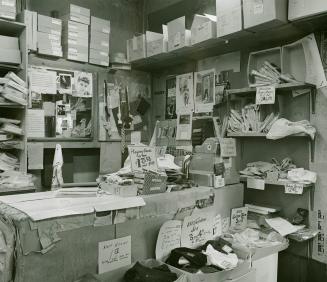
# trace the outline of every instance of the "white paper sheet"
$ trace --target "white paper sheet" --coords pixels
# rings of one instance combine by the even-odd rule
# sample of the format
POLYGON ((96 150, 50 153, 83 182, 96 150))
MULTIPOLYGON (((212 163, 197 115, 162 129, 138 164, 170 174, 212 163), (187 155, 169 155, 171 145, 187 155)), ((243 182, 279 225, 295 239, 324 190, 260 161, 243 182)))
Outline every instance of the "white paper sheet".
POLYGON ((27 112, 27 133, 26 131, 27 137, 34 138, 41 138, 45 137, 45 125, 44 114, 44 110, 38 109, 28 109, 27 112))
POLYGON ((57 94, 57 76, 56 72, 42 69, 30 68, 29 71, 30 91, 45 94, 57 94))
POLYGON ((277 218, 265 219, 269 226, 271 227, 283 236, 293 233, 299 230, 304 228, 304 226, 303 225, 299 226, 292 225, 291 223, 284 219, 279 217, 275 217, 277 218))

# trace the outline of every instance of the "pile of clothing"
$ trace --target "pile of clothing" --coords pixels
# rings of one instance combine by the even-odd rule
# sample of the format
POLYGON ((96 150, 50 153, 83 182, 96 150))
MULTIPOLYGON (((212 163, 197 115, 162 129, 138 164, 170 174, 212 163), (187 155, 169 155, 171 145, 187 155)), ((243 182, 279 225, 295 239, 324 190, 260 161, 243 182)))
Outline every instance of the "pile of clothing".
POLYGON ((260 110, 260 105, 250 104, 244 107, 240 112, 235 110, 231 110, 230 116, 228 122, 228 133, 267 133, 275 121, 278 120, 279 116, 273 113, 272 113, 265 117, 262 122, 262 114, 260 110))
POLYGON ((232 269, 236 267, 240 261, 238 257, 234 252, 232 248, 232 244, 228 242, 223 239, 219 238, 218 240, 211 240, 207 242, 202 246, 196 249, 181 247, 172 250, 166 262, 168 264, 175 267, 188 272, 197 274, 204 273, 211 273, 224 270, 228 270, 232 269))
POLYGON ((281 161, 275 160, 277 159, 272 159, 272 163, 260 161, 256 162, 248 163, 246 168, 239 173, 242 175, 248 177, 253 177, 275 181, 281 180, 282 181, 289 181, 306 184, 311 184, 316 182, 317 176, 315 172, 308 171, 303 168, 297 168, 296 166, 290 158, 286 158, 281 161))

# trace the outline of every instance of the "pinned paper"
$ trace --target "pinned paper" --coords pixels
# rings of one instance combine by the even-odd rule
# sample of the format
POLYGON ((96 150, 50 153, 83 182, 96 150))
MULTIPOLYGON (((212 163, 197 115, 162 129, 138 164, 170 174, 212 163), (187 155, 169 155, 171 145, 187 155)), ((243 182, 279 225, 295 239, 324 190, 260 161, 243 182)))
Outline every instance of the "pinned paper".
POLYGON ((210 211, 198 211, 189 216, 185 217, 183 222, 182 229, 181 245, 184 247, 193 248, 199 247, 209 240, 213 239, 213 213, 210 211))
POLYGON ((247 188, 255 189, 260 190, 265 190, 265 180, 261 179, 253 178, 248 177, 250 178, 247 178, 247 188))
POLYGON ((181 246, 182 226, 182 221, 178 220, 172 220, 165 222, 161 227, 159 232, 157 241, 155 255, 156 253, 156 259, 159 260, 164 261, 169 255, 172 250, 181 246))
POLYGON ((114 270, 131 264, 131 236, 121 238, 102 242, 99 242, 98 265, 98 273, 100 274, 114 270))
POLYGON ((50 71, 43 69, 30 68, 28 73, 29 77, 30 85, 30 91, 35 92, 43 94, 57 94, 57 73, 54 71, 50 71))
POLYGON ((265 86, 257 87, 256 92, 256 104, 258 105, 275 104, 275 93, 276 91, 275 86, 271 85, 269 86, 265 86))
POLYGON ((233 138, 222 138, 221 140, 220 138, 220 143, 221 157, 225 158, 236 157, 237 153, 236 148, 236 140, 233 138))
POLYGON ((38 109, 28 109, 27 112, 27 118, 26 116, 27 122, 26 121, 27 127, 27 137, 32 138, 41 138, 45 137, 45 124, 44 117, 45 115, 44 110, 38 109))
POLYGON ((29 143, 27 147, 28 151, 28 169, 31 170, 42 170, 43 168, 44 148, 44 144, 42 143, 29 143))
POLYGON ((285 193, 288 194, 294 194, 299 195, 303 194, 303 190, 304 188, 303 184, 299 183, 288 183, 286 184, 285 185, 285 193))
POLYGON ((231 214, 231 216, 230 227, 235 230, 242 230, 246 228, 247 226, 248 207, 242 207, 240 208, 236 208, 232 209, 231 214))
POLYGON ((141 142, 141 132, 139 131, 132 131, 131 134, 131 144, 135 145, 139 145, 141 142))

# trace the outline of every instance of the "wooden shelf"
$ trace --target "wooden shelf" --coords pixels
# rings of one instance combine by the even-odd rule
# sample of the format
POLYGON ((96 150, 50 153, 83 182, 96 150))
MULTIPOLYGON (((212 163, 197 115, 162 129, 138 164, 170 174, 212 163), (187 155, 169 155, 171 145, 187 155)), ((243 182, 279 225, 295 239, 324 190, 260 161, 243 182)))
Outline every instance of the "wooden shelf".
MULTIPOLYGON (((276 85, 276 90, 279 91, 286 91, 302 89, 309 89, 307 90, 315 89, 315 86, 311 84, 303 83, 283 83, 285 84, 280 84, 276 85)), ((248 88, 235 89, 227 90, 227 94, 230 95, 240 95, 250 93, 254 93, 256 92, 256 88, 254 87, 246 87, 248 88)))
POLYGON ((1 35, 18 36, 25 28, 25 24, 18 22, 2 19, 0 19, 0 25, 1 35))
POLYGON ((63 150, 64 149, 80 149, 78 148, 85 149, 91 149, 96 148, 94 149, 100 148, 100 143, 96 141, 89 141, 81 139, 73 138, 69 139, 69 141, 66 139, 59 139, 58 137, 58 141, 56 138, 41 138, 39 139, 30 139, 29 138, 28 143, 43 143, 45 149, 54 149, 56 148, 56 144, 60 144, 63 150))
POLYGON ((291 43, 315 31, 322 30, 327 23, 327 16, 326 14, 322 16, 317 16, 301 21, 291 22, 278 27, 275 27, 270 29, 244 35, 237 38, 226 39, 216 38, 205 41, 192 46, 182 48, 171 52, 159 54, 151 57, 145 58, 131 62, 132 68, 145 71, 161 71, 162 69, 199 60, 213 56, 215 56, 246 49, 266 49, 291 43))
MULTIPOLYGON (((247 133, 227 133, 227 137, 240 138, 252 138, 250 137, 257 138, 266 138, 267 133, 262 133, 251 132, 247 133)), ((284 137, 283 140, 284 138, 297 137, 305 137, 309 138, 309 135, 307 135, 303 133, 299 134, 297 134, 284 137)))
MULTIPOLYGON (((265 184, 267 185, 280 186, 285 186, 285 184, 291 183, 295 183, 290 181, 285 181, 281 180, 275 181, 265 180, 265 184)), ((252 177, 241 176, 240 179, 241 182, 247 182, 247 179, 252 177)), ((303 187, 306 188, 314 186, 311 184, 304 184, 303 187)))
POLYGON ((0 102, 0 109, 1 107, 4 108, 9 108, 24 109, 25 107, 25 106, 15 103, 8 102, 2 103, 4 102, 0 102))

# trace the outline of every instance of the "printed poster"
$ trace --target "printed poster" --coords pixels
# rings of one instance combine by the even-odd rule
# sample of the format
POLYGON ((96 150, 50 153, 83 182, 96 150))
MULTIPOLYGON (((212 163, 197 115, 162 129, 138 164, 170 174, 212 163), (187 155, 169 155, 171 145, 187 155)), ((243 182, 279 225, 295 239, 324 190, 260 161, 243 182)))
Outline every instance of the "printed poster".
POLYGON ((194 111, 194 94, 193 73, 190 73, 186 74, 180 75, 176 77, 176 113, 179 114, 185 113, 189 113, 194 111))
POLYGON ((213 107, 215 103, 215 70, 213 69, 211 70, 201 71, 194 74, 195 96, 195 112, 198 113, 204 113, 211 112, 213 111, 213 107))

